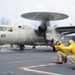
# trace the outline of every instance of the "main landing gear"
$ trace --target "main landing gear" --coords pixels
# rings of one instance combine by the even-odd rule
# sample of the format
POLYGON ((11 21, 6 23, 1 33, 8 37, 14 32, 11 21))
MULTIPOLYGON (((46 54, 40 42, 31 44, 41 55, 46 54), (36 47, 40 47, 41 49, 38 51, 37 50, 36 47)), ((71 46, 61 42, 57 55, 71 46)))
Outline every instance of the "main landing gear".
POLYGON ((35 49, 35 46, 31 47, 34 49, 35 49))
POLYGON ((54 46, 53 47, 53 51, 56 52, 56 50, 54 46))

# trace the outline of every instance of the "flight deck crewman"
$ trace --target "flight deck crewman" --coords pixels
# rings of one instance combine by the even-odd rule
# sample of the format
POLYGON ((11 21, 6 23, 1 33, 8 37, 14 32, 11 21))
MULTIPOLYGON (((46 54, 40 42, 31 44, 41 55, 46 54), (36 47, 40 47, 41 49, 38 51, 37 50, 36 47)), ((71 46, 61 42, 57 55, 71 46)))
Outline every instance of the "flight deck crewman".
POLYGON ((60 48, 65 46, 60 42, 62 41, 57 41, 56 45, 54 46, 57 50, 57 59, 56 60, 57 64, 60 64, 68 62, 67 61, 68 50, 66 50, 60 48))
POLYGON ((69 40, 68 44, 69 42, 69 46, 61 47, 61 49, 70 50, 70 52, 71 54, 67 56, 67 57, 74 66, 72 69, 75 70, 75 42, 74 44, 73 40, 69 40))

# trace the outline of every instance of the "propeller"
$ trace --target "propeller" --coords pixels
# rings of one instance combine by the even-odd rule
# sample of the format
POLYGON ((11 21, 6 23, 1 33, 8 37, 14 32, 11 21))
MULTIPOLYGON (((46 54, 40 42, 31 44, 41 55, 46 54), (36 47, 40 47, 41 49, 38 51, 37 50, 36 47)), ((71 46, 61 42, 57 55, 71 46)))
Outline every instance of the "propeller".
POLYGON ((47 26, 49 25, 49 21, 47 19, 43 19, 45 20, 42 20, 41 24, 38 28, 38 29, 42 34, 45 40, 46 40, 46 36, 47 26))

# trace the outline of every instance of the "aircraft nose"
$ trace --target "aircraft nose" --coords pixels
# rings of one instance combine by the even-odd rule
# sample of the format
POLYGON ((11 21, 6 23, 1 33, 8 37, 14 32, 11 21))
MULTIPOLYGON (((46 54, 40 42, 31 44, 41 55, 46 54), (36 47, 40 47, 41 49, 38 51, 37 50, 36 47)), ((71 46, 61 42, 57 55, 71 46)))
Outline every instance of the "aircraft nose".
POLYGON ((6 34, 4 33, 0 33, 0 44, 3 44, 6 39, 6 34))
POLYGON ((0 36, 1 38, 6 37, 6 34, 1 34, 0 36))

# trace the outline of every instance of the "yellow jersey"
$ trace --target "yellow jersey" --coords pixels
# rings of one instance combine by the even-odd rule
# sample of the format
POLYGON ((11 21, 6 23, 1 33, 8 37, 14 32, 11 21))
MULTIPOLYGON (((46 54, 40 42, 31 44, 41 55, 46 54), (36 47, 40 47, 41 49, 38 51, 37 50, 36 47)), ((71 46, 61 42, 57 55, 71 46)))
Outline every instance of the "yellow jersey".
POLYGON ((61 48, 66 47, 62 44, 58 45, 53 46, 59 51, 63 52, 64 54, 68 54, 68 50, 63 49, 61 48))
POLYGON ((71 54, 74 55, 75 55, 75 43, 70 44, 72 45, 61 47, 61 49, 70 50, 71 54))

